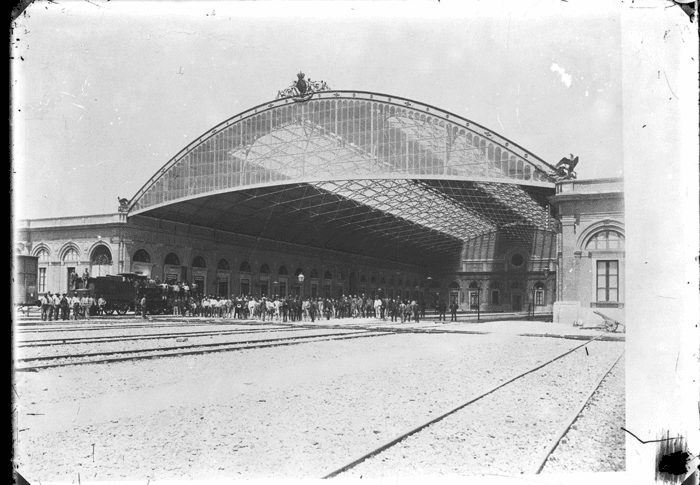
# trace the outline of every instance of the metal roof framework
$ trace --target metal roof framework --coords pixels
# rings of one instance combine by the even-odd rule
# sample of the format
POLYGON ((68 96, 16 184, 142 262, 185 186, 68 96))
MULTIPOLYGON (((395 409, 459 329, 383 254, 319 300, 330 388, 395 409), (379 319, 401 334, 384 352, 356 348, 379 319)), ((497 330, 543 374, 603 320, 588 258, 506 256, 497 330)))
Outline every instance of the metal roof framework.
POLYGON ((225 121, 182 150, 146 183, 129 203, 129 215, 143 215, 259 237, 419 264, 425 261, 425 254, 448 257, 460 252, 465 241, 496 230, 513 239, 530 240, 534 230, 550 231, 552 226, 546 198, 554 193, 554 182, 548 174, 552 167, 521 147, 475 123, 429 105, 387 95, 345 91, 325 91, 299 103, 288 97, 261 105, 225 121))

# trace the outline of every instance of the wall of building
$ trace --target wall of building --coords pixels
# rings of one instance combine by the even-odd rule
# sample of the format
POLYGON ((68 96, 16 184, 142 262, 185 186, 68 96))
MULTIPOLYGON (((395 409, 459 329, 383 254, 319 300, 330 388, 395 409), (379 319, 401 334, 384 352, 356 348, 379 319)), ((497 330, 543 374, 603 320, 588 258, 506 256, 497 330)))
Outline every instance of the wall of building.
POLYGON ((160 280, 201 281, 204 293, 210 294, 247 292, 257 296, 266 290, 267 295, 280 294, 284 284, 288 295, 298 290, 303 295, 325 295, 327 285, 333 298, 341 294, 377 293, 427 301, 429 307, 440 301, 456 301, 460 309, 502 312, 554 312, 555 321, 570 323, 601 319, 592 312, 598 311, 624 322, 625 261, 624 252, 624 211, 621 179, 606 179, 593 181, 565 181, 557 184, 557 194, 550 199, 558 211, 559 232, 535 230, 515 236, 504 232, 486 234, 464 243, 460 261, 455 260, 451 268, 428 268, 394 263, 369 257, 296 245, 139 216, 128 217, 124 213, 18 222, 17 253, 42 256, 38 264, 46 279, 39 285, 48 291, 67 292, 69 281, 68 269, 73 267, 79 275, 87 268, 92 276, 130 271, 140 271, 160 280), (598 296, 598 263, 616 262, 616 301, 602 301, 598 296), (591 247, 590 241, 603 231, 618 233, 621 241, 613 248, 591 247), (109 264, 96 264, 94 256, 98 250, 110 254, 109 264), (166 265, 166 256, 176 254, 179 264, 166 265), (134 261, 136 253, 147 254, 146 261, 134 261), (296 277, 299 269, 304 276, 303 283, 296 277), (286 267, 287 275, 278 274, 281 266, 286 267), (242 271, 245 262, 251 271, 242 271), (264 265, 269 269, 268 274, 261 270, 264 265))
POLYGON ((121 232, 126 220, 124 214, 110 214, 85 217, 74 217, 50 219, 39 219, 28 221, 18 221, 18 230, 15 251, 19 254, 39 256, 39 278, 38 285, 40 290, 63 293, 69 290, 69 272, 74 269, 80 277, 86 269, 92 277, 108 274, 115 274, 123 270, 123 249, 121 232), (109 255, 109 260, 96 258, 98 254, 109 255))
MULTIPOLYGON (((45 271, 44 291, 67 292, 69 283, 68 268, 75 268, 80 275, 86 267, 92 276, 129 271, 139 271, 165 282, 171 274, 179 281, 201 281, 205 294, 239 294, 247 288, 249 293, 258 296, 266 289, 268 295, 279 294, 285 284, 287 293, 324 296, 329 286, 331 296, 354 294, 384 294, 419 300, 428 297, 427 271, 423 268, 365 257, 228 233, 200 227, 184 225, 138 216, 127 219, 123 213, 103 216, 20 221, 16 251, 21 254, 44 255, 38 266, 45 271), (98 245, 108 248, 112 257, 110 265, 97 265, 90 259, 98 245), (180 264, 167 266, 165 257, 173 252, 180 264), (148 255, 147 261, 133 261, 137 252, 148 255), (240 270, 245 262, 250 266, 250 272, 240 270), (303 283, 296 277, 299 269, 304 276, 303 283), (287 275, 279 275, 279 268, 286 267, 287 275), (260 272, 264 264, 269 268, 269 273, 260 272), (194 266, 195 261, 204 262, 198 267, 194 266)), ((452 278, 436 275, 431 281, 444 288, 452 278)))
POLYGON ((550 200, 558 208, 560 224, 558 285, 560 297, 555 305, 554 320, 564 323, 577 322, 592 326, 604 320, 596 311, 624 323, 625 286, 624 209, 623 185, 621 179, 580 180, 566 181, 557 183, 557 193, 550 200), (605 243, 596 243, 596 239, 608 235, 613 239, 605 243), (610 271, 610 264, 615 266, 614 275, 610 271))
POLYGON ((534 311, 540 313, 551 312, 556 296, 555 274, 556 256, 556 235, 555 231, 532 230, 525 236, 516 237, 503 232, 492 232, 473 239, 464 244, 460 271, 456 275, 456 280, 460 287, 459 304, 461 310, 477 310, 488 312, 507 312, 534 311))

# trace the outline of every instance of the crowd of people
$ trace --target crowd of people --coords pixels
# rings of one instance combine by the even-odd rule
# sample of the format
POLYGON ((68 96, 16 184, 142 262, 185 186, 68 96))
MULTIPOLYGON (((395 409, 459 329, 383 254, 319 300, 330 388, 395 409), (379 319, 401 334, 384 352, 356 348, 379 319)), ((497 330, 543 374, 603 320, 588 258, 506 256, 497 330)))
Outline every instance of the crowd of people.
POLYGON ((102 296, 96 299, 87 294, 70 296, 66 293, 52 293, 50 291, 40 297, 41 313, 41 317, 42 321, 63 320, 74 320, 85 319, 89 320, 91 315, 104 315, 105 311, 106 301, 102 296))
MULTIPOLYGON (((195 316, 221 318, 287 321, 313 321, 321 319, 342 318, 375 318, 397 322, 418 322, 426 316, 426 301, 404 300, 396 298, 373 298, 362 296, 346 296, 340 299, 322 298, 303 298, 299 296, 277 296, 256 298, 251 296, 226 297, 209 295, 183 297, 172 291, 163 294, 162 299, 166 300, 165 313, 180 316, 195 316)), ((144 310, 148 305, 146 299, 141 298, 140 307, 144 310)), ((451 307, 454 320, 457 307, 455 302, 451 307)), ((440 309, 447 306, 441 302, 440 309)), ((444 320, 444 310, 440 316, 444 320)), ((146 318, 146 313, 141 313, 146 318)))
MULTIPOLYGON (((396 322, 418 322, 426 316, 426 302, 388 297, 346 296, 338 299, 291 296, 254 297, 247 295, 226 297, 209 295, 200 295, 196 284, 161 284, 162 291, 149 294, 140 290, 132 308, 145 318, 156 309, 158 313, 180 316, 240 319, 244 320, 309 321, 348 318, 374 318, 396 322)), ((89 293, 70 295, 49 292, 41 297, 41 318, 45 321, 90 319, 90 315, 104 315, 107 302, 102 295, 95 298, 89 293)), ((442 301, 434 307, 439 320, 445 320, 446 303, 442 301)), ((453 302, 450 306, 452 321, 456 320, 457 303, 453 302)))

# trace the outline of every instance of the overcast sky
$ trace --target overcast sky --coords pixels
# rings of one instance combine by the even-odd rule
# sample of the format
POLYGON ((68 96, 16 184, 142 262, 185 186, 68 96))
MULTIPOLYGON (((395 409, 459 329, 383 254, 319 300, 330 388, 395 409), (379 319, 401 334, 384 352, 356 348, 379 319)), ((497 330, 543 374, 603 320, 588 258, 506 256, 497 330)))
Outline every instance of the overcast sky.
POLYGON ((620 18, 616 12, 584 12, 565 6, 553 11, 550 2, 523 2, 508 9, 492 10, 475 2, 459 10, 443 5, 293 3, 151 3, 120 1, 33 3, 15 25, 13 52, 13 107, 15 218, 33 218, 107 213, 117 210, 117 196, 130 198, 163 165, 183 147, 216 124, 240 112, 274 98, 278 90, 289 86, 301 69, 313 80, 325 80, 331 88, 370 91, 396 95, 434 105, 483 125, 522 146, 552 164, 572 152, 580 157, 579 178, 613 177, 622 173, 622 115, 620 18))

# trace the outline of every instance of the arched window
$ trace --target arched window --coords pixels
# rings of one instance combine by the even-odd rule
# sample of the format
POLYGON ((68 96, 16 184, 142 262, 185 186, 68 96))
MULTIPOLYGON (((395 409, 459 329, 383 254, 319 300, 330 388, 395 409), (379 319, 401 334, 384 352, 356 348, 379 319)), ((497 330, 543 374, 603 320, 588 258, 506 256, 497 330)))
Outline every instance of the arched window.
POLYGON ((397 286, 401 287, 402 285, 403 287, 403 281, 400 277, 397 282, 397 286))
POLYGON ((35 255, 39 257, 39 263, 47 263, 50 261, 50 257, 49 252, 47 249, 43 248, 35 255))
POLYGON ((385 277, 382 276, 380 280, 380 284, 383 285, 387 284, 386 283, 386 281, 385 277))
POLYGON ((316 269, 312 269, 310 274, 310 278, 314 279, 318 279, 318 271, 316 269))
POLYGON ((245 273, 249 273, 251 272, 251 268, 250 264, 246 261, 243 261, 240 266, 239 269, 239 271, 245 273))
POLYGON ((389 281, 389 285, 393 286, 395 285, 395 281, 393 276, 391 277, 390 277, 389 281))
POLYGON ((534 293, 535 305, 540 306, 545 306, 545 286, 542 282, 537 282, 534 287, 534 293))
POLYGON ((364 275, 363 274, 360 278, 360 283, 366 283, 366 276, 364 275))
POLYGON ((338 282, 339 281, 344 281, 344 276, 343 272, 339 271, 337 275, 338 282))
POLYGON ((460 289, 460 286, 458 282, 453 282, 449 284, 450 289, 460 289))
POLYGON ((66 262, 75 262, 79 261, 79 256, 78 251, 73 247, 69 247, 65 252, 63 256, 63 261, 66 262))
POLYGON ((299 267, 295 272, 295 277, 297 277, 301 274, 303 274, 303 272, 302 268, 299 267))
POLYGON ((471 284, 470 282, 469 289, 471 289, 475 290, 479 287, 477 282, 472 282, 471 284))
POLYGON ((370 280, 371 285, 372 284, 376 284, 376 276, 372 276, 370 280))
POLYGON ((169 253, 165 258, 164 263, 166 265, 180 266, 180 261, 178 256, 174 253, 169 253))
POLYGON ((288 272, 286 266, 283 265, 279 267, 278 274, 281 276, 287 276, 288 274, 288 272))
POLYGON ((324 279, 326 280, 330 280, 332 279, 332 275, 330 271, 326 271, 324 275, 324 279))
POLYGON ((270 273, 269 266, 265 263, 263 263, 260 268, 260 274, 262 274, 266 275, 270 273))
POLYGON ((586 250, 611 250, 624 249, 624 236, 616 230, 604 230, 596 233, 590 238, 586 246, 586 250))
POLYGON ((142 249, 138 249, 134 254, 131 261, 135 262, 146 263, 150 263, 151 261, 149 253, 146 250, 142 249))
POLYGON ((228 271, 230 270, 230 266, 228 260, 226 259, 220 259, 217 265, 217 269, 220 270, 228 271))
POLYGON ((91 260, 91 264, 96 265, 112 265, 112 257, 111 252, 107 246, 100 244, 92 251, 91 260))
POLYGON ((198 257, 195 257, 192 263, 192 267, 195 268, 206 268, 206 263, 205 259, 201 256, 196 256, 198 257))

